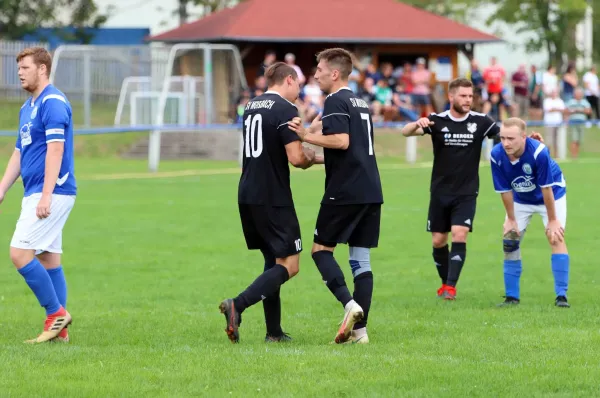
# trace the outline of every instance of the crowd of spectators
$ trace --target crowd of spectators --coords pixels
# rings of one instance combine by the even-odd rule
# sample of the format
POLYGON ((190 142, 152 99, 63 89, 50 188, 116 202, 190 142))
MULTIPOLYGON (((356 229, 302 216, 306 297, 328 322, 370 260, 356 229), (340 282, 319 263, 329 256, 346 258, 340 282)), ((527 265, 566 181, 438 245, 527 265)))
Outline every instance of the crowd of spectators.
MULTIPOLYGON (((551 65, 543 72, 535 65, 522 65, 510 76, 494 56, 483 70, 474 58, 466 75, 474 83, 474 99, 473 110, 485 113, 498 122, 507 117, 514 116, 529 120, 543 121, 546 126, 546 142, 556 151, 557 126, 567 120, 583 121, 600 117, 599 103, 600 89, 596 68, 592 67, 580 78, 573 63, 569 63, 562 75, 558 74, 555 66, 551 65)), ((384 62, 377 67, 371 63, 363 66, 356 64, 349 79, 349 87, 360 97, 369 103, 373 121, 413 121, 426 114, 450 108, 446 98, 433 95, 437 84, 424 58, 419 58, 413 63, 406 62, 400 65, 384 62)), ((314 79, 315 70, 303 71, 296 63, 295 54, 287 53, 283 60, 295 69, 298 74, 301 86, 301 92, 296 104, 303 119, 309 122, 322 111, 325 97, 314 79)), ((236 113, 238 123, 243 114, 244 106, 250 99, 266 91, 265 69, 276 61, 276 53, 268 50, 262 63, 258 68, 256 78, 249 89, 243 92, 237 104, 236 113)), ((572 156, 577 156, 582 134, 582 124, 570 127, 572 156)))

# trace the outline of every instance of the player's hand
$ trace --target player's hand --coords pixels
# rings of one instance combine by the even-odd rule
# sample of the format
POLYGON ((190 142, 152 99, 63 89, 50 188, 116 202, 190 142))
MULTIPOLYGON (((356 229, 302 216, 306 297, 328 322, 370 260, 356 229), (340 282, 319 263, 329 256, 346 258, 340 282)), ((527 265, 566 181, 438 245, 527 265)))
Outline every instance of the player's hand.
POLYGON ((559 242, 563 242, 564 238, 564 229, 558 220, 554 220, 548 222, 546 229, 546 233, 547 237, 552 245, 559 242))
POLYGON ((416 121, 417 126, 421 128, 426 128, 430 126, 434 125, 434 122, 427 118, 428 117, 424 117, 419 119, 416 121))
POLYGON ((311 148, 307 147, 303 147, 303 151, 309 162, 309 163, 303 168, 306 169, 310 167, 314 164, 316 155, 315 151, 311 148))
POLYGON ((38 203, 36 210, 36 215, 39 219, 43 219, 48 217, 50 214, 51 199, 51 195, 43 195, 38 203))
POLYGON ((292 120, 288 121, 288 123, 289 129, 293 131, 300 137, 301 141, 305 141, 304 140, 305 137, 308 132, 307 131, 304 127, 302 123, 302 120, 298 117, 294 117, 292 120))
POLYGON ((507 233, 512 231, 516 232, 519 237, 520 233, 518 225, 516 220, 514 219, 509 219, 507 218, 504 223, 503 228, 503 236, 506 236, 507 233))
POLYGON ((542 135, 539 133, 534 131, 534 133, 533 131, 529 137, 536 140, 542 142, 540 143, 544 143, 544 141, 542 135))
POLYGON ((322 131, 322 125, 321 116, 319 113, 313 120, 309 128, 308 129, 308 133, 313 134, 318 133, 316 132, 322 131))

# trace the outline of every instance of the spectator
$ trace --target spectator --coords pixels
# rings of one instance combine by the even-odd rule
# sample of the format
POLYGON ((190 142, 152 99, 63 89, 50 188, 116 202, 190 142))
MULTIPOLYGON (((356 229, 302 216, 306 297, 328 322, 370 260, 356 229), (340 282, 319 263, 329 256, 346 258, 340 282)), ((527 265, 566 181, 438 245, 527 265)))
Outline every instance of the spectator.
POLYGON ((264 75, 260 76, 258 76, 255 80, 255 84, 252 90, 252 98, 261 95, 267 90, 267 86, 266 79, 264 75))
MULTIPOLYGON (((596 66, 594 64, 589 71, 585 73, 583 77, 584 89, 584 93, 586 98, 590 105, 593 112, 593 117, 596 119, 600 119, 599 104, 598 105, 600 93, 599 80, 597 74, 596 66)), ((591 118, 592 114, 587 117, 591 118)))
POLYGON ((417 108, 419 115, 428 114, 432 113, 433 110, 430 97, 431 91, 430 84, 431 86, 431 73, 426 67, 425 63, 427 63, 423 57, 417 59, 416 64, 416 69, 412 73, 412 78, 413 88, 412 92, 413 96, 413 104, 417 108))
POLYGON ((264 76, 266 69, 274 63, 276 59, 276 55, 275 51, 271 50, 269 50, 265 53, 265 57, 262 63, 259 67, 257 72, 257 76, 264 76))
POLYGON ((504 101, 503 94, 502 96, 504 85, 504 80, 506 76, 506 73, 503 67, 497 63, 497 57, 490 57, 490 65, 484 70, 483 77, 486 84, 486 88, 488 97, 494 94, 498 94, 500 98, 501 105, 504 101))
POLYGON ((535 120, 540 120, 542 117, 542 102, 543 98, 542 79, 542 75, 535 65, 531 65, 531 79, 529 88, 530 98, 530 106, 529 110, 530 114, 530 119, 535 120))
POLYGON ((290 66, 293 67, 296 72, 297 72, 299 84, 302 86, 306 81, 306 78, 301 69, 298 65, 295 64, 295 59, 296 59, 295 55, 291 53, 287 53, 284 58, 286 63, 290 66))
POLYGON ((543 93, 544 97, 551 97, 554 91, 558 90, 558 78, 556 74, 556 69, 554 66, 550 65, 547 70, 543 75, 542 80, 543 93))
POLYGON ((309 77, 308 83, 303 87, 302 91, 304 92, 304 99, 312 104, 319 104, 323 93, 322 92, 318 84, 315 79, 314 74, 309 77))
POLYGON ((377 84, 374 89, 374 94, 375 100, 372 105, 373 105, 373 112, 374 120, 380 121, 384 120, 385 113, 389 112, 393 109, 392 104, 393 94, 392 90, 388 84, 388 79, 382 78, 378 80, 377 84))
POLYGON ((514 101, 516 109, 516 116, 522 118, 528 117, 529 111, 530 98, 529 93, 529 79, 526 72, 526 66, 522 63, 512 77, 512 84, 514 92, 514 101))
POLYGON ((577 88, 574 92, 574 98, 568 101, 566 105, 569 118, 570 124, 569 128, 571 133, 571 155, 574 159, 578 157, 580 146, 584 132, 584 123, 592 112, 590 104, 584 97, 583 89, 577 88))
POLYGON ((365 71, 365 78, 369 78, 373 79, 373 83, 375 83, 377 79, 377 73, 378 75, 377 69, 375 65, 371 63, 369 63, 365 71))
POLYGON ((236 108, 236 123, 241 123, 244 121, 242 120, 246 104, 250 101, 251 97, 251 95, 250 91, 246 89, 242 93, 239 99, 238 100, 236 108))
POLYGON ((472 58, 471 63, 470 79, 473 84, 474 88, 474 95, 473 102, 475 110, 480 110, 483 104, 483 90, 485 87, 485 82, 476 60, 472 58))
POLYGON ((500 94, 494 93, 489 96, 488 100, 484 103, 483 108, 483 113, 487 114, 491 118, 495 121, 499 123, 502 119, 501 114, 501 99, 500 94))
POLYGON ((545 143, 551 151, 552 156, 556 158, 558 138, 558 130, 563 121, 563 113, 565 110, 565 105, 563 100, 559 96, 556 87, 545 100, 544 98, 543 108, 544 112, 544 121, 546 132, 545 143))
POLYGON ((374 77, 375 83, 378 83, 380 79, 385 79, 387 82, 387 86, 390 87, 394 87, 396 84, 396 80, 393 76, 393 67, 391 63, 386 62, 381 65, 381 71, 377 72, 374 77))
POLYGON ((563 90, 562 91, 563 96, 562 97, 565 103, 570 101, 573 98, 575 89, 578 85, 578 79, 575 66, 573 63, 569 63, 566 72, 563 76, 562 81, 563 90))
POLYGON ((412 69, 412 65, 410 63, 406 62, 407 63, 404 63, 401 75, 399 77, 400 82, 402 83, 402 87, 404 88, 403 93, 411 95, 413 92, 412 69))
POLYGON ((393 96, 393 103, 396 107, 400 115, 404 120, 413 121, 418 120, 419 116, 415 110, 414 106, 412 105, 411 96, 407 93, 403 82, 399 79, 395 88, 393 96))

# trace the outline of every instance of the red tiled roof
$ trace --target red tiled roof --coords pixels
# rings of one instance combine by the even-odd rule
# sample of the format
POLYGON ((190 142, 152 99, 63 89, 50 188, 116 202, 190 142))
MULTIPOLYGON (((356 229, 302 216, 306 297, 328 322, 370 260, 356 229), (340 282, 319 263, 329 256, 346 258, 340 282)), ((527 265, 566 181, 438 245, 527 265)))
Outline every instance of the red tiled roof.
POLYGON ((235 7, 222 10, 199 20, 186 24, 167 32, 150 37, 150 41, 176 42, 229 41, 272 42, 335 42, 358 43, 473 43, 501 41, 497 37, 490 35, 443 17, 422 10, 394 0, 245 0, 235 7))

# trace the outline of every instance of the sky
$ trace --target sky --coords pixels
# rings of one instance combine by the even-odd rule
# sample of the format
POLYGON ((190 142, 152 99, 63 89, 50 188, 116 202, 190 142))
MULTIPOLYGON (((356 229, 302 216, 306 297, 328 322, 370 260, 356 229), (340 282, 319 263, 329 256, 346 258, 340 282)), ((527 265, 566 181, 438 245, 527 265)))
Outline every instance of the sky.
MULTIPOLYGON (((547 57, 544 52, 536 54, 526 53, 524 46, 527 36, 515 34, 510 27, 496 24, 489 26, 485 23, 488 15, 493 12, 493 6, 486 6, 481 9, 479 15, 475 16, 469 24, 472 27, 485 32, 494 34, 497 30, 501 30, 501 37, 508 41, 500 44, 488 44, 476 46, 475 55, 481 67, 487 66, 492 55, 497 56, 500 63, 509 73, 517 69, 520 63, 530 64, 534 63, 544 69, 547 57)), ((107 22, 106 27, 139 27, 150 28, 152 36, 177 27, 178 18, 171 16, 171 11, 177 8, 177 0, 95 0, 101 11, 111 5, 118 4, 113 16, 107 22), (158 9, 162 3, 163 10, 158 9)), ((462 55, 459 59, 459 69, 463 74, 468 67, 468 60, 462 55)), ((194 10, 191 6, 188 11, 193 15, 194 10)))

